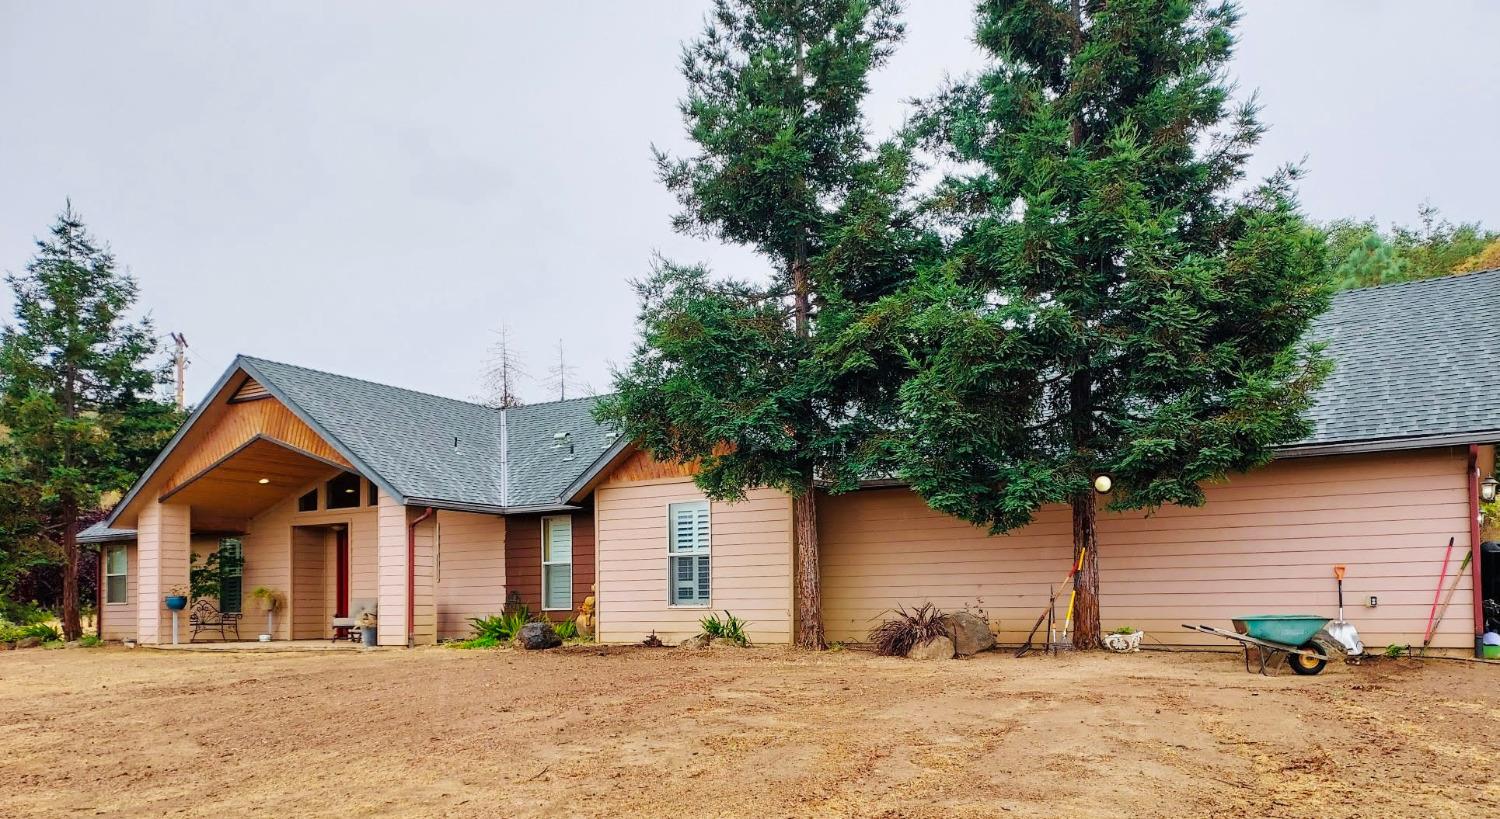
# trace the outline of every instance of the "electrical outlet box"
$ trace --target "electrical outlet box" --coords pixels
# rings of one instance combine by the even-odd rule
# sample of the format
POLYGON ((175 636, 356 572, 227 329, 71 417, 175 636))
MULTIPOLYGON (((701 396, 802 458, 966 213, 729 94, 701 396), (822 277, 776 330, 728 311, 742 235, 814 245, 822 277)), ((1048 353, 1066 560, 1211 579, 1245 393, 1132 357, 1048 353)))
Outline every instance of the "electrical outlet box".
POLYGON ((1378 606, 1378 597, 1373 595, 1368 597, 1367 607, 1374 608, 1378 606))

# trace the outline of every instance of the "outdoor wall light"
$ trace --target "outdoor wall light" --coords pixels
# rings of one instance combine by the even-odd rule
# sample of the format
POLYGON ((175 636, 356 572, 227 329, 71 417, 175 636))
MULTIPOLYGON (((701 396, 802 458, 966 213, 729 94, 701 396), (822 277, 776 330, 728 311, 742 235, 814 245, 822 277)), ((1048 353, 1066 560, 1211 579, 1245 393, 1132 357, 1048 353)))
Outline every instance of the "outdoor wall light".
POLYGON ((258 483, 263 485, 265 484, 269 484, 270 480, 267 478, 262 478, 258 480, 258 483))
POLYGON ((1093 487, 1098 494, 1106 494, 1110 492, 1113 486, 1113 482, 1112 477, 1107 474, 1100 474, 1093 479, 1093 487))
POLYGON ((1492 475, 1481 482, 1479 488, 1480 499, 1484 502, 1493 502, 1497 496, 1497 489, 1500 489, 1500 480, 1498 480, 1492 475))

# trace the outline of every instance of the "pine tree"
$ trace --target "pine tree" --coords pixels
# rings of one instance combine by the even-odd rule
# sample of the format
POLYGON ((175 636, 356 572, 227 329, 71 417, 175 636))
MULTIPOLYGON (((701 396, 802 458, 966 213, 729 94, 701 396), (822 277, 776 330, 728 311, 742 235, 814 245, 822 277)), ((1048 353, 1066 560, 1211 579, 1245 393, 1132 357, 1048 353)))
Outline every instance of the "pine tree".
POLYGON ((11 471, 7 478, 33 491, 42 532, 60 546, 63 559, 62 626, 67 640, 80 637, 78 586, 79 548, 76 537, 82 517, 97 510, 103 493, 125 490, 144 464, 139 452, 160 446, 163 431, 175 427, 176 414, 154 400, 153 388, 165 379, 165 368, 150 368, 146 362, 158 350, 149 319, 133 322, 127 320, 138 296, 134 278, 116 269, 112 253, 95 243, 69 202, 23 274, 6 276, 15 298, 15 322, 0 330, 0 424, 8 428, 3 459, 11 471))
POLYGON ((929 144, 963 171, 941 183, 929 206, 955 228, 949 255, 900 298, 885 303, 870 324, 913 361, 914 373, 902 383, 902 437, 895 442, 899 473, 935 508, 1000 532, 1026 525, 1042 504, 1071 504, 1075 554, 1087 550, 1077 581, 1077 646, 1090 649, 1100 643, 1098 554, 1094 477, 1113 477, 1113 509, 1202 504, 1201 484, 1266 463, 1273 448, 1310 432, 1301 415, 1328 364, 1301 340, 1311 320, 1329 304, 1323 237, 1297 211, 1290 167, 1237 199, 1230 195, 1262 130, 1253 101, 1233 106, 1226 73, 1237 15, 1232 5, 1188 0, 991 0, 978 6, 977 41, 992 61, 977 77, 953 85, 922 105, 916 123, 929 144))
POLYGON ((807 648, 824 646, 819 583, 815 479, 835 491, 849 488, 867 465, 876 412, 890 400, 883 385, 863 372, 830 366, 818 345, 840 338, 868 304, 892 291, 927 246, 904 207, 913 170, 908 151, 899 143, 870 147, 861 110, 870 72, 885 62, 902 33, 896 3, 885 0, 718 0, 701 36, 684 48, 683 73, 690 87, 681 109, 697 153, 681 160, 657 152, 660 176, 683 206, 674 223, 678 230, 754 248, 770 265, 769 284, 716 280, 704 269, 658 260, 652 275, 639 283, 641 340, 629 365, 615 373, 615 394, 601 402, 598 413, 658 459, 701 463, 695 482, 713 499, 738 500, 754 487, 776 487, 792 494, 795 525, 796 643, 807 648))
POLYGON ((523 405, 524 401, 520 397, 520 386, 522 381, 529 377, 521 362, 521 354, 511 340, 509 326, 503 325, 496 333, 497 339, 491 346, 482 379, 484 394, 478 398, 480 402, 497 409, 506 409, 523 405))

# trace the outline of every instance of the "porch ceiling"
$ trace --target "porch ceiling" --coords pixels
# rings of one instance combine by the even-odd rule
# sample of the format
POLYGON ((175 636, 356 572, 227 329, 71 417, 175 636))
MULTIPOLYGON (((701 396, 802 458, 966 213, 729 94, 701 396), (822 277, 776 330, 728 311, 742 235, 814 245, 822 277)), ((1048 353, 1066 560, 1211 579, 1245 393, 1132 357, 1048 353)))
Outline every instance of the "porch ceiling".
POLYGON ((215 463, 182 483, 161 498, 192 505, 195 515, 201 511, 214 517, 245 519, 255 516, 298 489, 346 470, 342 466, 320 458, 271 438, 257 436, 215 463))

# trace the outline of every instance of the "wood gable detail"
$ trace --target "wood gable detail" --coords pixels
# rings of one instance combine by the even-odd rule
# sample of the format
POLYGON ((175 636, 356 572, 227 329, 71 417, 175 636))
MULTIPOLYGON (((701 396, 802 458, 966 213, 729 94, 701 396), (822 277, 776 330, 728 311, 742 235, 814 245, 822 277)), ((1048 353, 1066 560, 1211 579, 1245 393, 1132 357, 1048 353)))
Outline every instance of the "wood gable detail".
POLYGON ((352 465, 327 442, 280 402, 275 400, 230 403, 211 429, 185 456, 161 489, 161 494, 166 495, 243 449, 256 438, 268 439, 339 467, 352 470, 352 465))
POLYGON ((699 472, 698 462, 662 462, 655 459, 644 450, 635 450, 625 460, 611 470, 603 483, 607 485, 693 476, 699 472))

